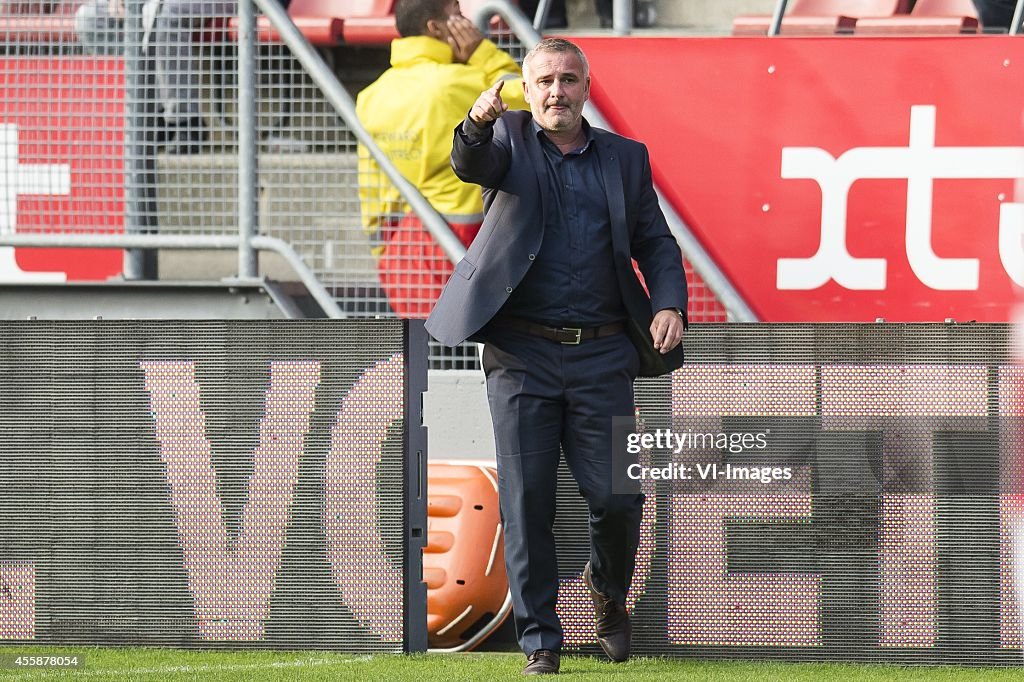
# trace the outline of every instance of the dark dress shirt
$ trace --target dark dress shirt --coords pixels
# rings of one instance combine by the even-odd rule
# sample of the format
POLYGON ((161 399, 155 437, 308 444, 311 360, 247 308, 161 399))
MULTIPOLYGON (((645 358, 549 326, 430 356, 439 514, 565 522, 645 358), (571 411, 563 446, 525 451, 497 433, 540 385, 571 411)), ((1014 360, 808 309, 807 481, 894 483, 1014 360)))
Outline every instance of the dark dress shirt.
MULTIPOLYGON (((530 268, 499 313, 555 326, 591 327, 625 319, 627 314, 623 305, 614 269, 610 221, 605 188, 590 126, 584 122, 585 145, 564 155, 534 120, 530 125, 544 152, 544 167, 537 170, 541 191, 545 192, 545 220, 543 242, 530 268)), ((471 123, 462 128, 471 139, 477 130, 471 123)))

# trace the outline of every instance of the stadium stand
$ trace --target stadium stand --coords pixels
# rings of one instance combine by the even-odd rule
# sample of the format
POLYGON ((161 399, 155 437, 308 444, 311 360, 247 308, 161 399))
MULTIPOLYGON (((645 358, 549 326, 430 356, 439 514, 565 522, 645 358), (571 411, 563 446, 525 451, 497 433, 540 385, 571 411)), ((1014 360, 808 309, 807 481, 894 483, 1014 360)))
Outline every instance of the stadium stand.
MULTIPOLYGON (((306 38, 317 47, 329 47, 344 43, 354 45, 385 45, 398 36, 394 25, 393 0, 293 0, 288 9, 289 15, 306 38)), ((0 36, 6 42, 43 44, 47 43, 72 44, 78 41, 74 26, 74 15, 81 3, 73 0, 52 5, 35 3, 18 3, 5 5, 0 17, 0 36)), ((259 40, 266 43, 280 42, 280 37, 265 17, 260 16, 257 25, 259 40)), ((212 30, 203 32, 204 39, 217 40, 220 20, 211 20, 212 30)), ((233 40, 237 35, 238 19, 232 17, 227 23, 228 37, 233 40)))
POLYGON ((973 34, 979 32, 979 22, 976 9, 971 0, 917 0, 909 16, 869 17, 858 20, 855 31, 859 34, 926 34, 930 35, 945 34, 973 34))
MULTIPOLYGON (((910 7, 910 0, 794 0, 781 24, 780 33, 784 35, 829 35, 853 32, 859 19, 866 17, 887 17, 899 14, 908 14, 910 7)), ((733 22, 732 34, 737 36, 756 35, 767 35, 773 17, 766 15, 738 15, 733 22)))

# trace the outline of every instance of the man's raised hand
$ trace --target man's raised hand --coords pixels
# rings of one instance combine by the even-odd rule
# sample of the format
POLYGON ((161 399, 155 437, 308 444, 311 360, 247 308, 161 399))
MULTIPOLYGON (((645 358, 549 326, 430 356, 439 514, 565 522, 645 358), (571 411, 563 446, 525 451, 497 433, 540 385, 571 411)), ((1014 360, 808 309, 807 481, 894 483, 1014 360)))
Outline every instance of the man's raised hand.
POLYGON ((508 104, 503 101, 500 94, 504 81, 498 81, 495 85, 482 93, 478 98, 471 109, 469 115, 472 121, 481 126, 487 125, 497 120, 508 110, 508 104))

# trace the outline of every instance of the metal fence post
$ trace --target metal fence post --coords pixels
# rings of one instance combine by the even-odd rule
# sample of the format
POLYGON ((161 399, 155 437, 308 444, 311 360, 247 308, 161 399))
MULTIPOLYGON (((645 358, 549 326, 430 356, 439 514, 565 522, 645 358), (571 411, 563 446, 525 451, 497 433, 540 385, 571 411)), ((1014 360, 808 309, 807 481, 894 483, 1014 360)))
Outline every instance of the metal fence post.
MULTIPOLYGON (((125 113, 124 172, 125 188, 125 219, 124 228, 126 235, 158 232, 156 189, 156 100, 153 72, 148 63, 151 58, 143 22, 143 0, 127 0, 125 4, 125 86, 126 90, 125 113)), ((157 251, 130 249, 124 253, 123 276, 126 280, 157 279, 157 251)))
POLYGON ((630 35, 633 27, 634 0, 614 0, 613 5, 613 34, 621 36, 630 35))
POLYGON ((257 253, 250 240, 258 234, 258 203, 259 181, 258 158, 258 126, 256 96, 256 61, 255 10, 251 0, 240 0, 239 5, 238 53, 238 116, 239 212, 239 254, 238 276, 243 279, 258 277, 258 262, 257 253))
POLYGON ((787 8, 788 0, 778 0, 775 8, 767 35, 770 36, 776 36, 780 34, 783 17, 787 8))

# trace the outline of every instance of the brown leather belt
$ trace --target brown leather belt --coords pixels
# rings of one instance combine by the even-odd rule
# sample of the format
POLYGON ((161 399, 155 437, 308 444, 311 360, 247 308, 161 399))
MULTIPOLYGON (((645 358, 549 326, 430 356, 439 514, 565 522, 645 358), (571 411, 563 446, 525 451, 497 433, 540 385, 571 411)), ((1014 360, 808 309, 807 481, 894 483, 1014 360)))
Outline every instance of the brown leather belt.
POLYGON ((594 327, 553 327, 532 322, 521 318, 504 316, 494 319, 491 323, 495 329, 508 329, 522 332, 561 343, 565 345, 577 345, 584 341, 608 336, 624 332, 627 328, 623 322, 616 322, 594 327))

